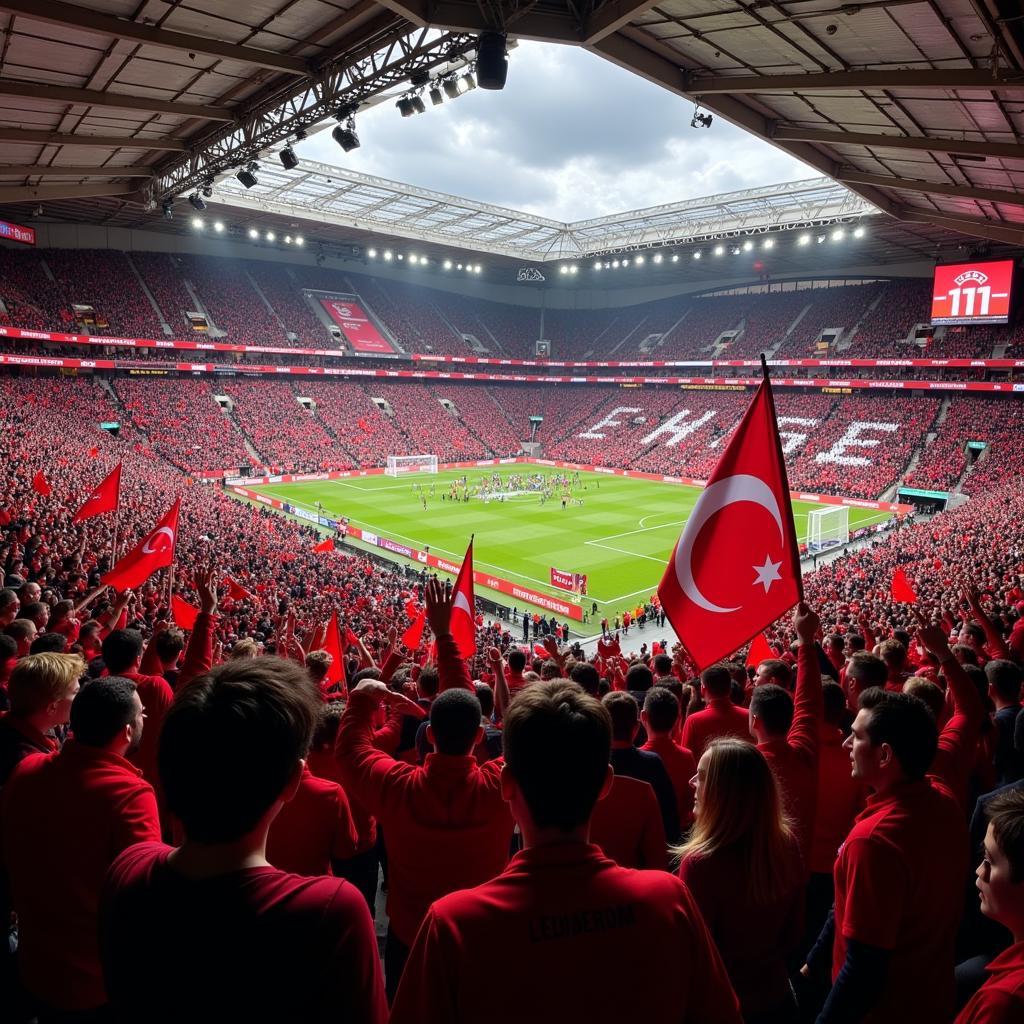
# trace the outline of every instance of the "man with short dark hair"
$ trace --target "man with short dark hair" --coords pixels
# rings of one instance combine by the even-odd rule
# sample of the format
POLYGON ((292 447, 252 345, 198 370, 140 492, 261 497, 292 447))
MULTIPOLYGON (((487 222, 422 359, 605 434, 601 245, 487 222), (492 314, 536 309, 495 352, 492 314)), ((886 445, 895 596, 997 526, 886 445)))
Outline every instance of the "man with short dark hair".
POLYGON ((739 1008, 713 941, 689 892, 676 877, 665 872, 637 872, 618 867, 587 841, 591 813, 612 783, 610 718, 605 708, 567 680, 526 690, 511 704, 505 721, 506 763, 500 784, 522 831, 524 848, 500 875, 478 888, 449 895, 433 903, 419 932, 393 1008, 391 1024, 466 1024, 484 1016, 493 1024, 641 1020, 651 1024, 691 1022, 739 1023, 739 1008), (592 972, 604 965, 633 963, 639 949, 655 949, 672 970, 648 972, 639 986, 630 971, 610 971, 596 984, 592 972), (515 964, 514 980, 494 996, 494 965, 515 964))
POLYGON ((846 664, 844 678, 840 680, 840 684, 845 684, 850 710, 856 712, 860 694, 871 687, 885 687, 888 679, 888 671, 884 662, 874 655, 861 651, 853 655, 846 664))
POLYGON ((171 1023, 187 1020, 352 1021, 361 1024, 383 1024, 386 1013, 372 923, 363 896, 345 880, 331 877, 302 877, 272 868, 266 856, 267 835, 275 818, 300 785, 321 700, 302 666, 275 657, 232 660, 184 685, 167 716, 160 745, 159 766, 168 807, 181 824, 185 839, 177 849, 152 841, 127 849, 111 866, 103 896, 100 929, 103 969, 116 1019, 171 1023))
POLYGON ((1012 936, 1012 944, 987 965, 988 979, 967 1004, 957 1018, 956 1024, 1015 1024, 1024 1018, 1024 791, 1008 789, 991 800, 987 808, 990 818, 984 842, 983 858, 976 873, 982 913, 1007 929, 1012 936))
POLYGON ((787 691, 791 691, 793 687, 793 676, 791 668, 785 661, 775 658, 770 658, 760 662, 757 667, 753 683, 755 688, 770 684, 776 685, 787 691))
POLYGON ((26 657, 30 652, 31 646, 35 639, 38 631, 33 621, 25 618, 15 618, 4 630, 5 635, 11 637, 17 645, 17 658, 26 657))
POLYGON ((698 761, 709 743, 715 739, 730 736, 750 741, 748 717, 746 710, 734 704, 731 699, 732 677, 729 668, 720 662, 701 671, 701 694, 707 705, 704 710, 688 715, 683 726, 681 744, 691 751, 698 761))
POLYGON ((18 615, 20 607, 17 594, 13 589, 4 589, 0 590, 0 629, 4 629, 13 622, 18 615))
POLYGON ((143 709, 133 682, 113 675, 87 684, 76 694, 69 713, 73 736, 59 753, 29 755, 13 771, 2 792, 3 858, 10 881, 12 900, 19 922, 18 969, 24 988, 39 1005, 40 1020, 99 1010, 108 1002, 100 964, 97 929, 100 890, 107 870, 118 854, 135 843, 160 839, 159 823, 154 791, 125 756, 136 747, 143 733, 143 709))
POLYGON ((353 689, 337 735, 336 755, 346 790, 356 797, 379 822, 385 835, 388 858, 388 913, 390 918, 385 949, 385 972, 388 995, 393 998, 412 942, 431 902, 447 893, 479 884, 500 871, 506 863, 514 824, 500 792, 501 759, 479 765, 472 753, 482 737, 481 709, 450 630, 451 610, 456 594, 432 579, 425 588, 425 611, 437 644, 441 693, 432 701, 426 739, 433 748, 422 767, 397 760, 373 746, 373 716, 382 703, 422 719, 423 709, 378 681, 366 679, 353 689))
POLYGON ((647 740, 642 749, 656 754, 660 757, 672 783, 675 792, 678 818, 681 830, 685 832, 693 822, 694 790, 690 783, 696 773, 696 761, 691 751, 676 744, 671 737, 680 714, 680 704, 674 693, 664 686, 657 685, 646 693, 641 719, 647 734, 647 740))
POLYGON ((995 747, 993 758, 998 786, 1016 781, 1024 775, 1024 751, 1015 751, 1014 736, 1016 720, 1021 708, 1021 681, 1022 675, 1020 667, 1007 659, 992 659, 985 664, 984 671, 988 681, 988 694, 995 707, 993 717, 995 747))

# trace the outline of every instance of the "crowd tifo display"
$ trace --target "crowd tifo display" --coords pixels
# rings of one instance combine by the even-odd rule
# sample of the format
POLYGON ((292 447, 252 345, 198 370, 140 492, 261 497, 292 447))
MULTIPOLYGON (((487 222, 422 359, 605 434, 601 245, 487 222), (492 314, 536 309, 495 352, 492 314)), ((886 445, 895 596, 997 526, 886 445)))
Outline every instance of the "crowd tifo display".
MULTIPOLYGON (((345 270, 184 255, 77 250, 12 251, 0 249, 0 324, 35 330, 75 330, 75 306, 89 307, 100 320, 89 328, 98 336, 197 340, 190 314, 203 314, 210 336, 227 343, 285 348, 335 348, 347 344, 330 331, 346 322, 344 316, 324 315, 323 303, 360 312, 348 351, 421 354, 534 358, 537 339, 549 340, 554 359, 752 357, 769 350, 782 359, 817 356, 823 334, 837 339, 840 354, 852 358, 908 357, 922 352, 912 344, 914 327, 931 323, 932 287, 928 280, 896 280, 823 287, 831 282, 807 282, 798 289, 703 297, 679 297, 606 310, 547 309, 542 322, 539 309, 502 304, 345 270), (387 335, 378 335, 375 323, 382 325, 387 335), (311 303, 305 293, 322 296, 311 303)), ((942 326, 926 353, 954 357, 991 356, 994 350, 1018 346, 1024 333, 1019 325, 965 329, 961 326, 942 326)))

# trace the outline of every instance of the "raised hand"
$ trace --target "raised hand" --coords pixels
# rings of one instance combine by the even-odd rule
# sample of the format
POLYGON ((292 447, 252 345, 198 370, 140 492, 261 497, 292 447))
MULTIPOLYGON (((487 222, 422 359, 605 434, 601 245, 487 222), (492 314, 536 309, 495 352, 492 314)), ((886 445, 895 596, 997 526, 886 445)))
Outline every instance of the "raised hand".
POLYGON ((194 584, 198 594, 201 612, 212 614, 216 612, 218 605, 217 582, 217 569, 212 565, 195 571, 194 584))
POLYGON ((446 594, 444 585, 437 578, 431 578, 426 585, 424 595, 424 603, 427 621, 435 637, 449 635, 452 608, 455 596, 454 588, 446 594))
POLYGON ((819 617, 806 602, 800 601, 793 615, 793 625, 801 644, 812 644, 819 632, 821 625, 819 617))

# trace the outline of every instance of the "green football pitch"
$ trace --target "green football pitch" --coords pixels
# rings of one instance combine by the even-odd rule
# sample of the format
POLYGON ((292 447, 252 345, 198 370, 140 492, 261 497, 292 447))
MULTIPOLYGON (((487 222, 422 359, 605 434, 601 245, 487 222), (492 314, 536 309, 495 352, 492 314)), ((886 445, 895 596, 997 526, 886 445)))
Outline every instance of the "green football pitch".
MULTIPOLYGON (((550 586, 550 568, 588 574, 587 609, 596 600, 600 614, 613 618, 655 591, 680 532, 700 492, 700 488, 582 471, 564 510, 558 493, 542 504, 540 494, 532 492, 487 502, 474 494, 468 502, 446 500, 451 482, 467 477, 470 492, 497 472, 502 490, 515 490, 508 478, 537 472, 548 478, 571 471, 520 465, 390 477, 384 475, 270 485, 254 485, 251 489, 312 511, 319 501, 330 518, 346 516, 354 526, 421 550, 428 544, 432 554, 461 562, 471 533, 475 535, 474 567, 523 586, 566 599, 572 596, 550 586)), ((888 519, 892 513, 850 507, 849 530, 888 519)), ((802 543, 807 533, 807 512, 819 505, 794 501, 796 533, 802 543)), ((514 603, 510 598, 477 589, 504 604, 514 603)))

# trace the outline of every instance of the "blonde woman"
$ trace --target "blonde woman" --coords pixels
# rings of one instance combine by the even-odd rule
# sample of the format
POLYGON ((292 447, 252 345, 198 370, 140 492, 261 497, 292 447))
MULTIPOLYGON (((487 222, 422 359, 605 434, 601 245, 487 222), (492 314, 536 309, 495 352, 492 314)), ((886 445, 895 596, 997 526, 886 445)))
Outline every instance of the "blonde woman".
POLYGON ((695 791, 694 826, 688 841, 674 850, 680 858, 679 875, 692 891, 719 949, 739 1000, 746 1024, 788 1024, 796 1019, 796 1005, 788 979, 787 960, 801 937, 804 895, 804 870, 796 838, 785 815, 776 779, 760 749, 745 741, 728 737, 714 742, 703 752, 691 784, 695 791))

